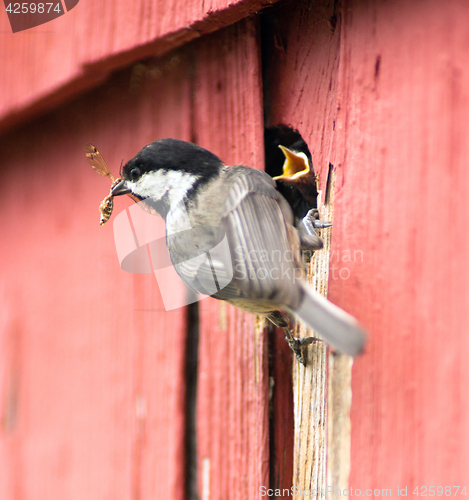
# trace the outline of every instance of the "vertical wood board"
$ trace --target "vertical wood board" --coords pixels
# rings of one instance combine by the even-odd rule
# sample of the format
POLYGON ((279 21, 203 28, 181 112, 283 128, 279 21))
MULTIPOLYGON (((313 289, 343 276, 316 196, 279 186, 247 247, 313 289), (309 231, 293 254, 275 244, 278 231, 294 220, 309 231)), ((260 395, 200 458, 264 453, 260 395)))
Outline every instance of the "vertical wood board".
POLYGON ((355 315, 369 330, 370 336, 365 355, 355 361, 352 382, 351 488, 391 488, 394 495, 398 486, 463 484, 467 478, 468 402, 465 390, 468 373, 462 360, 468 347, 465 299, 468 282, 466 233, 464 228, 467 173, 463 166, 467 156, 465 114, 468 103, 466 77, 468 7, 464 2, 449 1, 443 10, 438 2, 384 2, 346 1, 337 13, 337 26, 332 34, 327 8, 323 14, 304 8, 285 10, 270 27, 272 54, 265 78, 267 124, 285 123, 298 129, 309 144, 322 190, 328 163, 333 163, 337 177, 329 288, 329 299, 355 315))
MULTIPOLYGON (((202 499, 256 498, 260 487, 269 485, 268 410, 268 374, 267 339, 261 324, 256 324, 254 316, 246 314, 214 299, 200 301, 201 321, 197 429, 198 433, 199 489, 202 499)), ((197 43, 195 85, 195 130, 197 143, 217 154, 228 165, 241 163, 257 168, 263 167, 263 135, 261 78, 257 23, 255 19, 248 19, 197 43)))
POLYGON ((366 355, 355 363, 353 380, 351 485, 357 487, 398 488, 431 485, 457 485, 467 483, 469 467, 469 398, 467 390, 469 371, 464 360, 469 351, 467 293, 469 283, 467 221, 468 171, 468 133, 466 117, 469 109, 468 35, 469 5, 464 1, 437 2, 382 2, 348 1, 344 3, 341 37, 340 108, 339 129, 342 143, 335 219, 342 221, 333 231, 342 247, 361 250, 364 258, 347 263, 352 277, 346 282, 331 282, 331 297, 352 309, 371 331, 366 355))
MULTIPOLYGON (((263 17, 264 78, 266 118, 267 126, 287 125, 299 131, 311 151, 314 170, 319 179, 321 219, 336 222, 333 216, 333 190, 330 194, 328 202, 324 207, 326 185, 335 145, 334 126, 337 115, 337 93, 339 54, 339 35, 331 30, 329 21, 334 14, 334 5, 323 1, 313 5, 307 1, 280 3, 263 17)), ((343 462, 349 463, 350 432, 338 435, 335 416, 339 410, 335 404, 331 404, 327 414, 328 389, 336 378, 334 369, 328 365, 328 356, 325 344, 315 343, 308 349, 308 367, 304 368, 293 361, 295 427, 293 478, 293 486, 299 495, 315 498, 324 498, 326 485, 337 486, 338 476, 335 472, 343 462), (336 460, 329 451, 340 445, 345 451, 336 460)), ((327 295, 331 244, 331 229, 321 232, 326 247, 314 255, 309 271, 311 284, 322 294, 327 295)), ((349 387, 335 384, 336 393, 350 392, 349 387)), ((302 335, 318 335, 312 332, 307 333, 303 331, 302 335)), ((334 241, 334 227, 332 233, 332 245, 334 241)))
MULTIPOLYGON (((143 81, 140 89, 129 91, 129 73, 115 77, 107 86, 1 139, 5 191, 0 202, 1 225, 4 238, 1 247, 1 340, 0 402, 1 425, 0 442, 0 498, 99 498, 184 498, 184 486, 184 350, 169 347, 185 345, 185 312, 164 312, 154 276, 124 273, 119 267, 114 244, 112 221, 100 228, 98 205, 109 189, 109 181, 99 177, 84 159, 83 146, 88 141, 95 143, 116 175, 122 159, 127 160, 149 141, 167 135, 188 139, 191 121, 189 64, 181 53, 178 67, 165 66, 164 79, 143 81)), ((116 198, 115 214, 132 202, 116 198)))

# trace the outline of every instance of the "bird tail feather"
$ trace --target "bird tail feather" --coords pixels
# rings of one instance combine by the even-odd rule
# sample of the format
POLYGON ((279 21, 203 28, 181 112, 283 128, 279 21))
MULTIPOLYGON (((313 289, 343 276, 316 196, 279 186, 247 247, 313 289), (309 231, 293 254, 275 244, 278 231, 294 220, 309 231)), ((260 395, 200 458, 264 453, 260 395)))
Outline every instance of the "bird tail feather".
POLYGON ((299 306, 291 311, 302 320, 308 326, 316 331, 330 344, 342 353, 352 356, 358 355, 363 349, 366 339, 366 333, 359 323, 350 315, 329 301, 305 283, 301 283, 303 294, 299 306))

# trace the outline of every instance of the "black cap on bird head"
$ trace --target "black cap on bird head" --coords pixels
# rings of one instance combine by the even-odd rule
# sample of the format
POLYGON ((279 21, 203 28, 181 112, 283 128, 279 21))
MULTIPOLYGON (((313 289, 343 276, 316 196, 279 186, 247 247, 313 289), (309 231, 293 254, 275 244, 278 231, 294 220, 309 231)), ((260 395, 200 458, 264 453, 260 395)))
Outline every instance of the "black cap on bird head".
POLYGON ((127 162, 123 169, 123 173, 122 177, 127 180, 134 180, 132 175, 136 176, 137 172, 132 173, 132 170, 137 168, 140 172, 140 176, 151 170, 155 171, 160 169, 187 172, 196 176, 210 177, 218 172, 223 163, 216 155, 205 149, 192 143, 175 139, 168 138, 155 141, 142 148, 136 156, 127 162))

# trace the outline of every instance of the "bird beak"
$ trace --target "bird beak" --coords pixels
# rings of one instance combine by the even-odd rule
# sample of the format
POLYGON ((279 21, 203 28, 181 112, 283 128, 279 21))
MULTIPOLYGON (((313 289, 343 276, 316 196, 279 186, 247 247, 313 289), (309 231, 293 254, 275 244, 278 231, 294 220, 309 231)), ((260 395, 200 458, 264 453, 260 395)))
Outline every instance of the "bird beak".
POLYGON ((308 159, 304 153, 296 153, 285 147, 279 144, 279 148, 283 151, 285 157, 285 161, 283 167, 283 173, 281 177, 286 176, 286 177, 295 175, 296 174, 303 175, 309 172, 310 168, 308 159))
POLYGON ((119 183, 113 188, 111 193, 113 196, 117 196, 127 194, 131 192, 129 188, 127 186, 127 180, 123 180, 119 183))

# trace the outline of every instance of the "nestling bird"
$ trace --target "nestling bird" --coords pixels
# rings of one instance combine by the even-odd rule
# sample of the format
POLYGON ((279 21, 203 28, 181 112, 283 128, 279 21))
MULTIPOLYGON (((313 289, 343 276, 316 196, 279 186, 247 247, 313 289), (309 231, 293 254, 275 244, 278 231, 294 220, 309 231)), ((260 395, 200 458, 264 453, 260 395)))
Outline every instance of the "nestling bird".
POLYGON ((294 225, 299 231, 302 249, 313 250, 322 248, 322 241, 318 238, 316 228, 326 228, 333 225, 328 222, 319 221, 319 213, 317 209, 312 207, 317 207, 317 195, 316 178, 310 164, 310 160, 305 153, 295 151, 279 144, 279 146, 285 157, 283 168, 283 174, 274 178, 277 190, 281 193, 288 202, 293 212, 294 218, 294 225))
POLYGON ((217 156, 195 144, 173 139, 161 139, 147 145, 122 168, 122 181, 112 189, 112 196, 132 194, 162 216, 166 223, 167 245, 171 260, 180 277, 190 289, 225 301, 248 312, 266 317, 277 326, 285 330, 287 342, 302 363, 302 347, 312 342, 312 338, 295 339, 289 327, 289 318, 283 311, 292 313, 320 334, 325 340, 339 351, 353 356, 360 353, 365 343, 365 334, 354 318, 317 293, 303 278, 303 265, 300 253, 300 239, 305 236, 303 227, 295 228, 292 211, 288 203, 276 188, 276 182, 264 172, 244 166, 225 166, 217 156), (226 236, 230 252, 212 252, 226 236), (209 251, 212 258, 206 259, 204 253, 209 251), (214 279, 218 286, 213 294, 214 279), (223 288, 219 283, 228 283, 223 288))

